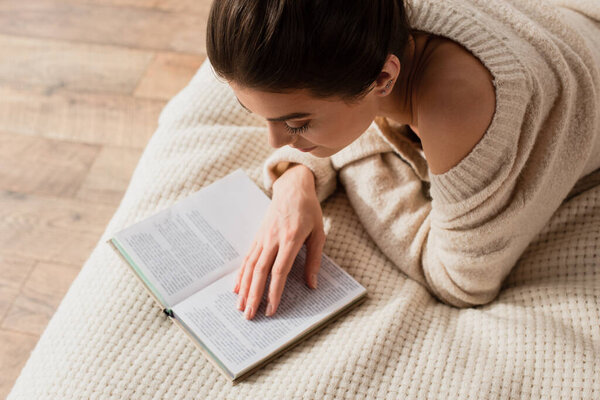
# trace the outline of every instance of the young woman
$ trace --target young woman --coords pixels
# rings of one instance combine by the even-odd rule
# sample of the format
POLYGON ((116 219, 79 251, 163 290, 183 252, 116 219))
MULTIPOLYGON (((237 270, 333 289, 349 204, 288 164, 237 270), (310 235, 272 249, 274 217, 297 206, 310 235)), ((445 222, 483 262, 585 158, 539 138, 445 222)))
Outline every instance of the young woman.
POLYGON ((264 293, 268 289, 267 316, 276 312, 291 265, 305 241, 307 249, 305 274, 308 285, 315 289, 325 237, 320 203, 335 190, 338 176, 350 201, 372 239, 396 266, 446 304, 465 307, 488 303, 498 295, 502 283, 534 236, 540 231, 578 179, 600 167, 600 21, 593 4, 579 1, 577 10, 524 0, 414 1, 406 8, 402 0, 349 1, 333 0, 214 0, 207 27, 207 53, 214 70, 228 82, 242 107, 266 120, 270 145, 278 149, 265 161, 265 186, 274 191, 268 213, 240 269, 234 291, 239 294, 239 308, 249 320, 254 317, 264 293))

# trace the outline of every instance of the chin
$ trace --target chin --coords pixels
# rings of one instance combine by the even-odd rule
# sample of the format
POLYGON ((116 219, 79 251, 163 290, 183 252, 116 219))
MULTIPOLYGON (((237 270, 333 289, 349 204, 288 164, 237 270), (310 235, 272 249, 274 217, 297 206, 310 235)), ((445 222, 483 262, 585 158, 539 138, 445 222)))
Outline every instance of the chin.
POLYGON ((327 148, 319 147, 310 152, 310 155, 311 154, 316 157, 321 158, 326 158, 331 156, 335 154, 341 150, 342 149, 333 149, 327 148))

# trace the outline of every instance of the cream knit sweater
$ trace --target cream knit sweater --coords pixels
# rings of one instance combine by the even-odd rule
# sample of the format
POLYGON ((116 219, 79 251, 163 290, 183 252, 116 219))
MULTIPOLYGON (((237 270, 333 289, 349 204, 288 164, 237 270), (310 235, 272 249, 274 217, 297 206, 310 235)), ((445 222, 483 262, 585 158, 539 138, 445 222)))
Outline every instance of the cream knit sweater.
POLYGON ((579 178, 600 167, 600 6, 597 0, 561 1, 502 0, 430 1, 411 2, 410 22, 413 28, 449 38, 461 44, 481 60, 493 75, 497 106, 489 129, 467 156, 446 173, 431 174, 422 149, 405 136, 404 127, 378 117, 365 133, 350 145, 329 158, 318 158, 286 146, 275 151, 265 162, 263 171, 264 185, 268 190, 290 162, 303 163, 315 173, 318 198, 323 201, 335 190, 338 175, 350 201, 366 230, 385 255, 408 276, 423 285, 442 302, 459 307, 485 304, 496 298, 504 280, 534 237, 545 225, 579 178))

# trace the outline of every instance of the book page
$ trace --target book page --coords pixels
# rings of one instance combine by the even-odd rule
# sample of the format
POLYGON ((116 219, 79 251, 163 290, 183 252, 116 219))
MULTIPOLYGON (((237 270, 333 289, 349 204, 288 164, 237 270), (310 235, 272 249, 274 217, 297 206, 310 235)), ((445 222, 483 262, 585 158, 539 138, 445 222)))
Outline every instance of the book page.
POLYGON ((304 270, 307 245, 303 245, 288 276, 279 306, 274 315, 270 317, 264 316, 270 280, 270 273, 268 278, 259 308, 252 320, 246 320, 242 312, 236 306, 238 295, 233 292, 236 273, 229 274, 172 308, 175 315, 202 343, 212 353, 234 374, 238 374, 248 367, 266 357, 355 299, 366 293, 366 289, 332 261, 329 257, 323 254, 317 289, 312 289, 305 283, 304 270))
POLYGON ((238 269, 259 228, 268 207, 270 200, 240 168, 220 180, 199 190, 162 211, 115 234, 114 238, 132 262, 134 268, 144 276, 151 287, 169 308, 223 276, 238 269))

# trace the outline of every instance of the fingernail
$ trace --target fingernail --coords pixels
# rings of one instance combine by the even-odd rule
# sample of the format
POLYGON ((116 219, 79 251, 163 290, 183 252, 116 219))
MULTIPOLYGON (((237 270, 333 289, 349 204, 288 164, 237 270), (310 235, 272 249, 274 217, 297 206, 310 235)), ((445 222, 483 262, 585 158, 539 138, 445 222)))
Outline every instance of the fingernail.
POLYGON ((244 310, 245 297, 241 296, 240 297, 238 300, 237 308, 242 311, 244 310))
POLYGON ((245 311, 245 315, 246 319, 251 319, 253 315, 253 308, 250 304, 246 309, 245 311))
POLYGON ((267 305, 266 311, 265 315, 268 316, 274 315, 273 314, 273 307, 271 303, 269 302, 267 305))
POLYGON ((311 274, 310 278, 311 282, 311 284, 316 290, 317 286, 317 275, 315 274, 311 274))
POLYGON ((236 283, 236 285, 234 289, 234 293, 237 293, 239 288, 239 283, 236 283))

